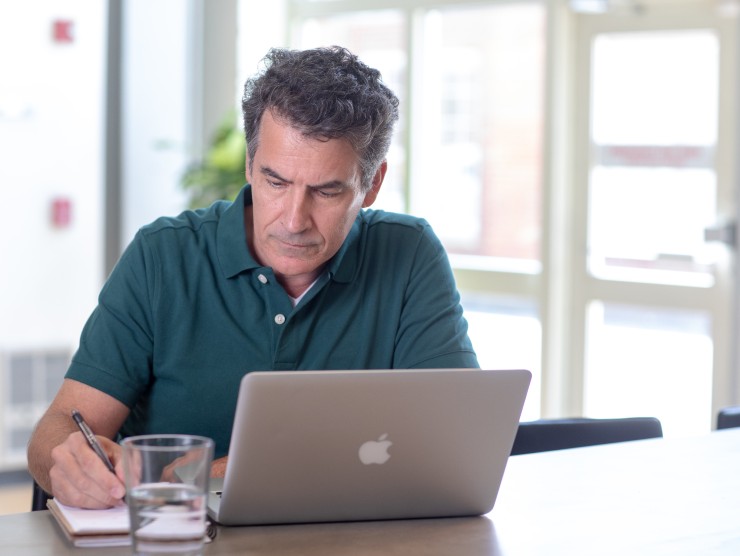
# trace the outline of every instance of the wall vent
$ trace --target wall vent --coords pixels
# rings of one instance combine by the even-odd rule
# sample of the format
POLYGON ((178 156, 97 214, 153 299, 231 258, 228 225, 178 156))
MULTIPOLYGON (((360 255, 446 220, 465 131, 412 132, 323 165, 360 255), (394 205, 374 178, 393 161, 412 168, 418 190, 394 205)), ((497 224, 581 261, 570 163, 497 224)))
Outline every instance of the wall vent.
POLYGON ((67 349, 40 349, 23 351, 0 352, 0 374, 2 378, 0 395, 2 406, 0 432, 0 469, 26 467, 26 446, 34 426, 48 406, 61 385, 71 358, 71 352, 67 349))

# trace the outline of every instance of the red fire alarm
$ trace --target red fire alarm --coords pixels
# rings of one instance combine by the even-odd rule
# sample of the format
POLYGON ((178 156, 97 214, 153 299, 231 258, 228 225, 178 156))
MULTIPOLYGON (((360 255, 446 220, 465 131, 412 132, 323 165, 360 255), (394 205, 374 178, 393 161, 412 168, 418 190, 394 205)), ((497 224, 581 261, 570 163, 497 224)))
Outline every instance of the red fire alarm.
POLYGON ((51 222, 53 227, 61 229, 69 227, 71 223, 71 213, 72 209, 71 202, 68 198, 62 197, 57 197, 52 200, 51 207, 51 222))
POLYGON ((52 22, 52 35, 54 43, 64 43, 69 44, 74 42, 74 22, 71 20, 67 20, 57 19, 52 22))

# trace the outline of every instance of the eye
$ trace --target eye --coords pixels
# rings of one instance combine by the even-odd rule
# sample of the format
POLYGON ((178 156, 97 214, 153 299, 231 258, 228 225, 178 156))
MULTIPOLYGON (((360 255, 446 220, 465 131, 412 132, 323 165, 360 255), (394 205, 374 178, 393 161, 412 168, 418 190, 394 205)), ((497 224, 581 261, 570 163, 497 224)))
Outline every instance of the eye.
POLYGON ((316 194, 321 198, 328 199, 334 198, 340 196, 344 189, 337 187, 327 187, 325 188, 319 188, 315 189, 316 194))

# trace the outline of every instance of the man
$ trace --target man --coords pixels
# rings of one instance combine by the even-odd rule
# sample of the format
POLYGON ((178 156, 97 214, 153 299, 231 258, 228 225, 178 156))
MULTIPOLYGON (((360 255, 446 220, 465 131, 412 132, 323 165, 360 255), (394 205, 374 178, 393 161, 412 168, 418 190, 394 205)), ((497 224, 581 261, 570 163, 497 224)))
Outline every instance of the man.
POLYGON ((264 73, 247 82, 242 105, 248 150, 247 185, 233 203, 218 202, 210 207, 159 220, 141 229, 121 258, 101 292, 98 305, 86 325, 62 387, 35 430, 28 449, 29 468, 39 484, 63 503, 93 508, 115 505, 124 494, 118 437, 150 433, 188 433, 209 436, 217 442, 213 476, 224 474, 239 382, 244 374, 254 370, 444 367, 477 367, 449 263, 441 244, 423 219, 363 209, 374 203, 386 172, 386 156, 397 115, 398 98, 380 81, 380 75, 343 48, 302 51, 271 50, 264 73), (70 415, 72 408, 81 411, 117 470, 111 474, 77 431, 70 415))

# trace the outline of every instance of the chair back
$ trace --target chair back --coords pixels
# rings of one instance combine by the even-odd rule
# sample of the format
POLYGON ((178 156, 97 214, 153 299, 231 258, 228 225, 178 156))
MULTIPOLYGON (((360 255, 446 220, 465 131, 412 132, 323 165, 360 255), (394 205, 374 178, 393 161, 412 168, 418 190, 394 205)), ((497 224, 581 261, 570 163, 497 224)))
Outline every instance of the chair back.
POLYGON ((572 448, 661 437, 663 433, 660 421, 653 417, 632 417, 628 418, 602 419, 581 418, 547 419, 520 423, 511 454, 515 455, 572 448))
POLYGON ((34 479, 33 484, 32 501, 32 505, 31 510, 34 511, 47 510, 47 501, 52 497, 42 489, 34 479))
POLYGON ((736 406, 732 407, 727 407, 720 410, 717 417, 717 429, 723 429, 740 427, 740 406, 736 406))

